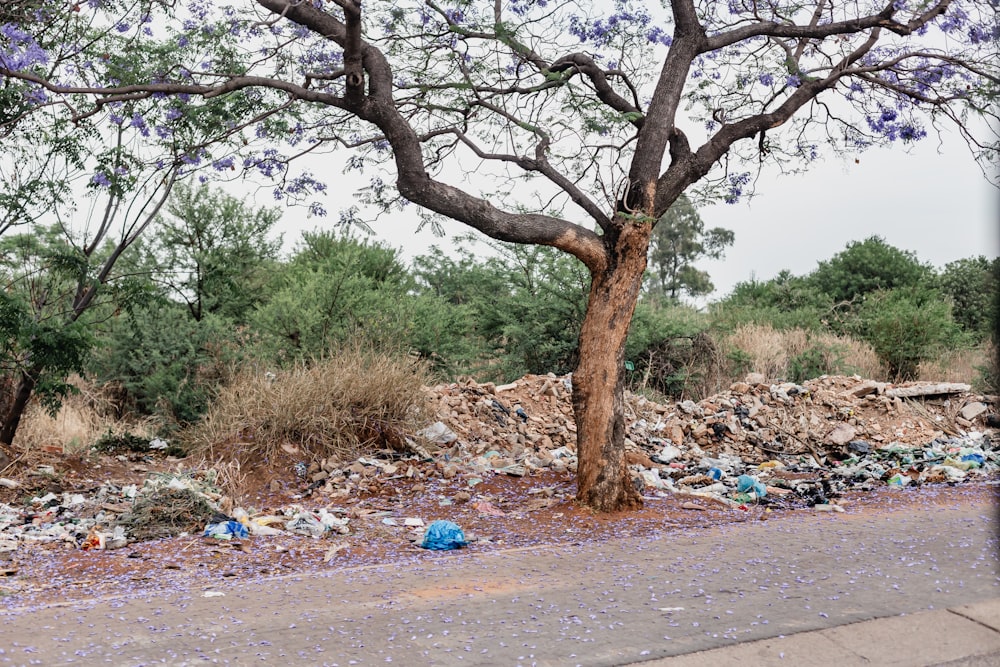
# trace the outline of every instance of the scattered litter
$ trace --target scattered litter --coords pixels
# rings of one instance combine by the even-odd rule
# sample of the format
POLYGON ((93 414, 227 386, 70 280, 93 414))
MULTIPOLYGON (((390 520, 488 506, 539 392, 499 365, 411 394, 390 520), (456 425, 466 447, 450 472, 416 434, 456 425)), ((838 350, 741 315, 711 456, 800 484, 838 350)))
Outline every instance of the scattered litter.
POLYGON ((217 591, 205 591, 201 597, 208 598, 224 597, 225 593, 217 591))
POLYGON ((450 521, 438 520, 431 523, 428 527, 419 546, 426 549, 435 550, 452 550, 466 546, 468 543, 462 530, 458 525, 450 521))
POLYGON ((224 540, 239 539, 249 537, 248 527, 239 521, 234 520, 222 521, 224 522, 211 523, 207 525, 202 536, 224 540))

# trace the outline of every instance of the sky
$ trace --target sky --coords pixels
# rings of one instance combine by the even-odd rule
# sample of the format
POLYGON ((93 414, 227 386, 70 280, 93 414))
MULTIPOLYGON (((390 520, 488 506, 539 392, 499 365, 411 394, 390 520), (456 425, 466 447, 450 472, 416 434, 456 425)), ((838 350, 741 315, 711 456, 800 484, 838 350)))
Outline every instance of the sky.
MULTIPOLYGON (((766 281, 785 269, 802 276, 852 242, 878 235, 897 248, 914 252, 918 259, 939 268, 954 260, 979 255, 995 258, 1000 252, 1000 191, 990 183, 963 141, 956 135, 945 135, 943 141, 932 135, 908 149, 871 149, 856 156, 829 157, 813 165, 807 173, 795 175, 763 174, 756 184, 756 197, 731 206, 723 203, 698 209, 706 228, 723 227, 735 231, 735 242, 722 260, 701 261, 698 268, 708 271, 717 290, 707 300, 723 298, 736 283, 753 279, 766 281)), ((418 220, 412 215, 399 215, 374 222, 375 239, 400 250, 407 261, 436 245, 447 251, 454 237, 471 229, 454 222, 445 225, 447 236, 440 239, 427 228, 417 233, 418 220)), ((332 215, 324 219, 307 219, 301 210, 288 209, 281 224, 287 248, 304 230, 332 226, 338 209, 353 204, 351 181, 344 180, 331 187, 333 194, 326 203, 332 215)))

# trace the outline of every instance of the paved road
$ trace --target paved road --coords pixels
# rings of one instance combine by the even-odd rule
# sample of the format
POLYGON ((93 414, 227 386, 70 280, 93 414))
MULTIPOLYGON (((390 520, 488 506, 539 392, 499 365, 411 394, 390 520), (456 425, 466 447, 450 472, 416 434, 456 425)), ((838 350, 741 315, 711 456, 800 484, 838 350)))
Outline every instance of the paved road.
MULTIPOLYGON (((835 515, 803 511, 790 518, 585 545, 524 549, 486 554, 421 552, 411 562, 249 582, 222 580, 216 588, 151 593, 7 612, 0 616, 0 665, 41 664, 238 664, 282 661, 308 665, 620 665, 649 661, 665 665, 663 658, 721 648, 725 651, 757 649, 757 665, 769 664, 765 644, 795 639, 789 635, 818 638, 808 654, 856 643, 863 647, 900 639, 913 645, 946 641, 950 627, 940 621, 958 614, 943 611, 977 603, 988 605, 1000 597, 996 500, 932 502, 933 497, 913 495, 919 502, 885 511, 835 515), (847 625, 884 617, 889 629, 873 630, 871 624, 847 625)), ((944 654, 920 664, 936 664, 990 650, 986 644, 981 650, 944 654)), ((737 664, 717 657, 712 662, 679 664, 737 664)))

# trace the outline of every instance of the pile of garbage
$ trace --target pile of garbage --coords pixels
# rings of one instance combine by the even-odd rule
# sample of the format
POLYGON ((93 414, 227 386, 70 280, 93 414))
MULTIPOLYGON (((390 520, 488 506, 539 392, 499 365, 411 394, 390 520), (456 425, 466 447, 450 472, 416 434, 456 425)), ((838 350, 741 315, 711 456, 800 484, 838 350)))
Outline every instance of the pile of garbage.
MULTIPOLYGON (((771 383, 753 373, 727 390, 701 401, 659 403, 639 395, 626 393, 626 452, 636 485, 644 494, 678 494, 692 510, 709 506, 741 510, 752 505, 842 511, 838 498, 847 491, 982 479, 1000 471, 1000 440, 995 435, 994 397, 976 395, 968 385, 949 383, 880 383, 856 377, 826 376, 802 383, 771 383)), ((477 486, 494 476, 526 477, 543 472, 574 473, 577 463, 571 398, 572 376, 530 375, 506 385, 468 381, 440 385, 427 390, 438 420, 408 438, 410 451, 384 450, 349 461, 330 459, 296 462, 289 473, 300 491, 294 504, 268 511, 238 507, 222 491, 214 470, 150 475, 141 486, 105 483, 92 494, 52 493, 33 497, 24 508, 0 504, 0 557, 26 543, 64 542, 85 549, 116 549, 130 542, 180 534, 200 534, 220 540, 292 534, 319 538, 351 533, 351 520, 376 515, 387 526, 407 527, 424 548, 456 548, 467 543, 458 526, 407 519, 400 525, 391 513, 341 506, 363 494, 376 497, 391 484, 404 480, 411 494, 423 494, 432 480, 458 483, 454 499, 490 509, 489 499, 477 498, 477 486)), ((0 478, 5 487, 17 483, 0 478)), ((285 483, 273 479, 273 489, 285 483)), ((441 506, 454 502, 442 497, 441 506)))
MULTIPOLYGON (((770 383, 756 373, 726 390, 699 402, 657 403, 634 393, 626 396, 626 450, 636 483, 646 492, 689 493, 726 506, 740 507, 749 502, 840 509, 831 501, 847 490, 867 490, 886 485, 901 487, 912 484, 953 482, 990 476, 1000 470, 1000 441, 988 434, 998 423, 990 407, 996 398, 973 394, 969 385, 957 383, 905 383, 896 385, 854 377, 826 376, 802 383, 770 383)), ((528 376, 508 385, 478 384, 472 381, 436 386, 432 392, 442 419, 428 436, 448 461, 461 461, 479 473, 528 474, 541 469, 576 471, 575 432, 571 403, 572 377, 528 376)))

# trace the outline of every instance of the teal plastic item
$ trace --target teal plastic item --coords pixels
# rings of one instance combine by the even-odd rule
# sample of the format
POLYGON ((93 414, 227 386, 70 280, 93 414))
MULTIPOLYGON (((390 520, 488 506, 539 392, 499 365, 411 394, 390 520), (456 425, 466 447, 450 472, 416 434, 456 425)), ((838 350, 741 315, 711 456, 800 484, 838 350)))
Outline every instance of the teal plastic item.
POLYGON ((740 475, 737 479, 737 493, 752 493, 759 498, 766 496, 766 486, 749 475, 740 475))
POLYGON ((452 521, 438 520, 431 523, 427 528, 420 546, 425 549, 436 550, 451 550, 463 547, 468 544, 461 528, 452 521))

